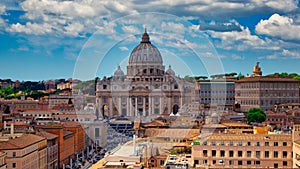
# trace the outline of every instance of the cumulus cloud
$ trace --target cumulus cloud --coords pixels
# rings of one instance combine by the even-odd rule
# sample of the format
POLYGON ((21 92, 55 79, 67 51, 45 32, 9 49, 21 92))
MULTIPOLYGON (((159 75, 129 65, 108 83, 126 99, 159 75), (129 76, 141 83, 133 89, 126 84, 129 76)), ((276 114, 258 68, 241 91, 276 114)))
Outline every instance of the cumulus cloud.
POLYGON ((285 49, 284 49, 279 52, 272 54, 265 56, 267 57, 263 57, 261 58, 270 59, 300 59, 300 52, 298 51, 293 51, 285 49))
POLYGON ((183 34, 185 32, 185 28, 184 25, 180 24, 181 23, 167 22, 162 22, 161 26, 162 30, 167 30, 172 32, 173 33, 183 34))
POLYGON ((131 25, 127 25, 127 27, 125 24, 123 27, 122 25, 122 30, 127 34, 135 34, 141 32, 141 30, 140 30, 136 27, 131 25))
MULTIPOLYGON (((44 0, 23 0, 19 5, 21 9, 25 12, 20 18, 22 22, 14 22, 10 25, 6 25, 5 31, 29 34, 40 35, 51 34, 57 37, 72 36, 77 36, 84 37, 97 31, 96 34, 109 35, 108 40, 122 40, 125 36, 119 36, 119 28, 126 34, 135 34, 144 32, 140 27, 130 25, 136 23, 146 25, 150 35, 158 34, 162 33, 161 29, 168 32, 164 34, 168 39, 176 34, 176 38, 182 40, 168 43, 160 36, 150 36, 155 44, 183 48, 191 47, 194 48, 200 48, 202 44, 186 41, 184 34, 188 32, 191 37, 198 37, 194 30, 206 31, 210 37, 212 37, 217 47, 227 50, 237 50, 242 51, 249 50, 264 49, 280 51, 286 46, 292 45, 280 40, 299 40, 300 36, 298 23, 300 19, 283 16, 275 14, 267 20, 260 21, 256 26, 255 33, 268 35, 267 37, 263 36, 257 36, 246 27, 241 26, 237 21, 232 19, 237 16, 244 17, 260 14, 268 14, 290 12, 298 9, 298 1, 292 0, 250 0, 246 1, 242 0, 213 0, 209 1, 205 0, 175 0, 171 1, 167 0, 141 1, 130 0, 125 2, 121 1, 78 0, 70 1, 44 0), (146 15, 142 17, 143 21, 134 19, 124 21, 120 27, 116 27, 115 23, 111 21, 130 14, 137 14, 143 12, 153 12, 164 13, 194 20, 201 20, 195 25, 191 26, 187 29, 175 20, 166 20, 162 23, 163 18, 157 18, 146 15), (275 41, 268 36, 280 37, 275 41), (203 21, 204 17, 208 22, 203 21), (151 23, 152 27, 146 24, 151 23)), ((5 12, 5 7, 0 3, 0 14, 5 12)), ((240 56, 232 56, 232 59, 244 59, 240 56)), ((0 19, 0 25, 7 21, 0 19)), ((120 47, 121 51, 126 49, 120 47)), ((3 0, 8 2, 11 0, 3 0)), ((136 37, 129 37, 134 39, 136 37)))
POLYGON ((285 49, 282 51, 282 55, 287 57, 296 58, 300 58, 300 52, 298 51, 290 51, 285 49))
MULTIPOLYGON (((1 5, 0 3, 0 15, 4 15, 2 14, 5 14, 6 10, 6 6, 5 5, 1 5)), ((5 22, 1 17, 1 16, 0 17, 0 28, 5 27, 6 23, 5 22)), ((0 32, 2 32, 1 29, 0 32)))
POLYGON ((68 25, 65 27, 66 33, 67 34, 73 36, 79 36, 80 32, 82 32, 84 28, 84 27, 81 23, 75 22, 76 23, 72 23, 68 25))
POLYGON ((256 35, 252 35, 249 29, 249 28, 240 27, 242 31, 232 31, 224 32, 208 31, 210 35, 214 38, 219 39, 221 39, 221 46, 218 47, 220 47, 229 50, 233 49, 238 50, 245 50, 251 48, 259 48, 266 45, 265 41, 261 39, 257 36, 256 35))
POLYGON ((5 5, 1 5, 0 3, 0 15, 5 13, 6 9, 6 6, 5 5))
POLYGON ((269 0, 270 1, 266 1, 265 4, 273 9, 281 10, 282 11, 287 12, 292 11, 296 9, 297 9, 297 7, 298 1, 296 0, 269 0))
POLYGON ((50 0, 46 1, 34 0, 25 0, 25 1, 21 3, 21 5, 24 11, 29 12, 39 12, 36 14, 44 13, 53 14, 57 14, 64 15, 70 17, 91 17, 96 15, 96 13, 92 7, 89 4, 85 3, 81 3, 74 1, 58 1, 50 0))
POLYGON ((255 30, 258 34, 262 34, 274 37, 280 38, 286 40, 300 40, 300 24, 296 24, 292 18, 286 16, 282 16, 278 14, 274 14, 267 20, 262 20, 256 25, 255 30))
MULTIPOLYGON (((73 36, 79 34, 93 33, 98 27, 103 26, 103 22, 106 20, 113 20, 129 14, 136 14, 142 12, 160 12, 187 18, 206 18, 211 20, 226 19, 237 16, 246 16, 263 13, 262 11, 269 13, 292 11, 298 8, 298 2, 294 0, 263 0, 235 1, 213 0, 215 1, 199 0, 188 0, 184 1, 178 0, 171 1, 167 0, 145 1, 147 0, 135 1, 133 0, 124 2, 120 1, 109 1, 89 0, 75 1, 39 0, 24 0, 19 5, 25 12, 24 16, 22 16, 22 19, 27 19, 27 22, 36 23, 47 23, 59 33, 63 35, 73 36), (85 27, 80 32, 76 32, 70 33, 70 23, 79 23, 85 27), (171 6, 168 8, 165 6, 171 6)), ((201 29, 204 30, 214 30, 219 31, 223 29, 232 30, 238 30, 239 28, 233 21, 223 25, 217 22, 215 25, 203 25, 201 29)), ((166 26, 180 32, 182 30, 180 25, 166 23, 166 26)), ((154 23, 157 18, 144 18, 154 23)), ((0 7, 0 12, 4 10, 0 7)))
MULTIPOLYGON (((72 1, 63 1, 49 0, 45 1, 35 0, 25 0, 20 3, 20 7, 26 12, 23 18, 29 20, 27 22, 39 24, 44 23, 49 25, 57 31, 54 32, 64 35, 71 36, 82 35, 93 32, 103 25, 104 20, 112 20, 128 14, 135 14, 141 12, 147 12, 151 11, 167 13, 185 17, 199 17, 214 18, 235 16, 237 14, 240 16, 261 11, 272 11, 270 8, 279 11, 293 10, 297 7, 297 3, 292 0, 287 0, 283 2, 280 0, 264 1, 265 3, 255 0, 247 1, 247 4, 243 1, 229 1, 217 0, 213 2, 204 1, 197 1, 193 0, 183 1, 176 0, 171 2, 166 0, 160 1, 129 1, 125 3, 116 1, 102 1, 94 0, 72 1), (84 25, 84 29, 80 26, 75 30, 74 23, 84 25), (171 6, 171 8, 165 8, 166 5, 171 6), (264 8, 269 8, 268 10, 259 10, 264 8)), ((238 30, 240 28, 233 23, 221 25, 215 24, 217 25, 201 26, 202 30, 214 29, 217 31, 224 29, 238 30)), ((178 25, 175 23, 162 23, 168 28, 178 32, 182 31, 182 26, 178 25)), ((137 31, 128 27, 125 31, 137 31)), ((157 19, 155 18, 150 18, 151 23, 157 19)))
POLYGON ((233 60, 244 60, 245 58, 246 57, 242 56, 239 55, 234 54, 231 56, 233 60))
POLYGON ((200 20, 199 27, 200 25, 200 30, 206 31, 207 30, 211 30, 220 32, 235 31, 241 31, 241 26, 236 20, 232 19, 228 21, 217 21, 213 20, 208 23, 201 21, 200 20))
POLYGON ((28 34, 41 35, 46 34, 52 32, 52 30, 51 25, 50 25, 46 23, 42 24, 39 24, 28 22, 24 25, 20 24, 21 23, 12 24, 7 30, 11 32, 25 33, 28 34))

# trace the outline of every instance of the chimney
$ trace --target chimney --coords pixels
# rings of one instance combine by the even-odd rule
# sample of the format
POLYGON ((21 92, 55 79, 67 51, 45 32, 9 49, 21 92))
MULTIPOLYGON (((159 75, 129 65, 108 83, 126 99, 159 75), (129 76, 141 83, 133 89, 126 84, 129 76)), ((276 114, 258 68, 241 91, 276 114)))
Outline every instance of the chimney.
POLYGON ((14 135, 14 125, 15 124, 11 123, 11 127, 10 132, 11 137, 15 136, 14 135))

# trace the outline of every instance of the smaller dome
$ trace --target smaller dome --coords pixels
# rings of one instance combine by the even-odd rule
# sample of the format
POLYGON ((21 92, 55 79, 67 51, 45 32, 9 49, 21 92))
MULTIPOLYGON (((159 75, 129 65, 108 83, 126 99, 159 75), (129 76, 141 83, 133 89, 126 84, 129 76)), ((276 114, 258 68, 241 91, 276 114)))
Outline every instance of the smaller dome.
POLYGON ((172 69, 170 64, 169 67, 167 71, 165 72, 170 75, 175 75, 175 73, 172 69))
POLYGON ((115 78, 117 76, 124 76, 124 72, 122 71, 120 66, 119 65, 117 69, 114 73, 115 78))

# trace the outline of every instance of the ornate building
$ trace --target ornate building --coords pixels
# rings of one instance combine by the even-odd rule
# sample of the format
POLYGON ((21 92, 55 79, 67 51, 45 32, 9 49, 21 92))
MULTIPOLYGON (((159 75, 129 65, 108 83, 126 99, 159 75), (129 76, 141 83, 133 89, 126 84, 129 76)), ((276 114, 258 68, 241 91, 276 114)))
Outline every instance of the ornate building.
POLYGON ((119 65, 117 69, 114 73, 113 77, 109 78, 105 77, 101 79, 96 78, 96 100, 99 114, 111 117, 118 116, 146 116, 154 114, 169 114, 173 113, 176 114, 182 105, 191 101, 192 93, 194 88, 194 84, 185 81, 175 76, 175 74, 170 65, 166 72, 162 57, 159 51, 150 41, 149 36, 145 30, 139 45, 134 48, 129 57, 129 63, 127 67, 127 72, 126 76, 119 65))
POLYGON ((252 76, 248 77, 235 81, 235 100, 241 107, 241 112, 247 112, 251 108, 260 108, 264 110, 264 111, 269 110, 273 110, 275 105, 289 103, 299 103, 299 81, 296 80, 289 77, 280 77, 278 74, 273 77, 269 76, 262 76, 262 72, 260 67, 258 66, 258 62, 254 69, 252 76))

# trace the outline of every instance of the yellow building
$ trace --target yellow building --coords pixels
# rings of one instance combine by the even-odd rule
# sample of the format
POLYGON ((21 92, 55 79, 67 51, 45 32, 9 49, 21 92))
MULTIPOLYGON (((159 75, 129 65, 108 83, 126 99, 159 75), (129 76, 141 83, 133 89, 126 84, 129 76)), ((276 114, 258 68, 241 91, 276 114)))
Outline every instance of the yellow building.
POLYGON ((46 169, 47 167, 47 140, 44 138, 36 135, 30 134, 24 134, 19 137, 11 137, 6 140, 0 142, 0 151, 5 152, 6 154, 7 169, 13 168, 32 169, 34 168, 37 169, 46 169))

